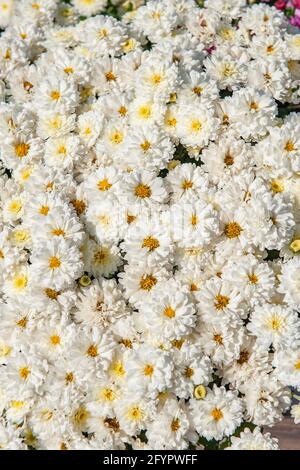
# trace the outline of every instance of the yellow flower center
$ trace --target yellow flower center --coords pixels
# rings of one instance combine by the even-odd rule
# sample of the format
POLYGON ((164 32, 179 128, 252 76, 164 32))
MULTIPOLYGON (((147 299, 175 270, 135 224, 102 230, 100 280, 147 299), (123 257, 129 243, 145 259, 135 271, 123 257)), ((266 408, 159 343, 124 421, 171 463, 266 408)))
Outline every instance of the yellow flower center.
POLYGON ((64 71, 66 74, 70 74, 74 73, 74 69, 71 67, 66 67, 65 69, 64 67, 64 71))
POLYGON ((21 318, 19 321, 16 322, 17 326, 18 326, 23 329, 25 329, 27 325, 28 321, 26 317, 21 318))
POLYGON ((31 372, 29 368, 25 366, 26 367, 23 367, 19 369, 19 373, 20 377, 24 380, 26 380, 28 376, 29 376, 31 372))
POLYGON ((106 38, 108 35, 108 31, 104 28, 102 28, 102 29, 98 31, 98 37, 101 39, 106 38))
POLYGON ((50 232, 55 236, 64 236, 65 234, 64 230, 59 228, 55 229, 54 229, 50 232))
POLYGON ((28 277, 24 275, 18 275, 20 276, 15 276, 13 280, 13 286, 16 290, 20 290, 24 289, 27 285, 28 281, 28 277))
POLYGON ((118 111, 119 113, 122 117, 126 116, 126 115, 128 111, 126 107, 125 106, 121 106, 118 111))
POLYGON ((123 141, 123 133, 117 130, 110 135, 110 141, 114 144, 118 145, 122 143, 123 141))
POLYGON ((172 307, 168 306, 164 309, 163 313, 165 317, 170 318, 170 319, 175 317, 176 312, 175 311, 172 307))
POLYGON ((87 355, 91 357, 97 357, 98 355, 98 349, 96 345, 93 344, 89 346, 86 352, 87 355))
POLYGON ((194 213, 191 217, 191 224, 192 226, 196 226, 198 223, 198 218, 194 213))
POLYGON ((295 240, 291 243, 289 247, 291 251, 295 252, 293 253, 298 253, 299 250, 300 252, 300 240, 298 239, 296 240, 295 240))
POLYGON ((149 251, 153 251, 159 247, 160 245, 159 241, 151 236, 148 237, 144 239, 142 244, 142 248, 148 248, 149 251))
POLYGON ((26 143, 19 143, 15 145, 15 153, 19 158, 23 158, 24 157, 28 154, 30 147, 30 145, 26 143))
POLYGON ((50 94, 50 98, 54 101, 56 101, 60 99, 61 95, 59 91, 57 90, 53 90, 50 94))
POLYGON ((271 329, 275 331, 279 331, 282 327, 284 323, 284 322, 282 318, 275 314, 273 314, 270 319, 269 318, 268 324, 270 328, 271 329))
POLYGON ((190 127, 193 132, 199 132, 202 128, 202 124, 200 120, 199 120, 196 119, 191 121, 190 127))
POLYGON ((39 213, 42 215, 46 216, 47 215, 49 211, 49 207, 47 206, 41 206, 39 209, 39 213))
POLYGON ((15 409, 19 409, 23 407, 26 403, 25 401, 12 400, 10 403, 10 406, 15 409))
POLYGON ((11 201, 8 207, 8 210, 11 212, 16 214, 17 213, 21 211, 22 207, 22 203, 20 201, 14 200, 16 201, 11 201))
POLYGON ((125 42, 122 47, 124 52, 127 53, 135 49, 136 41, 132 38, 131 38, 126 41, 125 42))
POLYGON ((248 277, 250 283, 253 284, 257 284, 258 282, 258 277, 254 274, 249 274, 248 277))
POLYGON ((52 256, 49 260, 49 267, 52 269, 56 269, 60 267, 61 266, 61 262, 59 258, 55 256, 52 256))
POLYGON ((151 196, 152 192, 150 187, 146 185, 142 184, 138 184, 135 189, 135 195, 138 197, 143 198, 147 198, 151 196))
POLYGON ((162 80, 162 76, 158 73, 154 73, 150 78, 150 80, 149 80, 151 84, 156 85, 160 84, 162 80))
POLYGON ((219 408, 215 408, 211 411, 211 415, 215 421, 218 421, 222 419, 223 417, 223 413, 219 408))
POLYGON ((61 342, 60 336, 56 335, 52 335, 51 337, 50 335, 50 342, 55 346, 60 344, 61 342))
POLYGON ((33 84, 28 81, 24 81, 23 84, 23 88, 28 92, 33 88, 33 84))
POLYGON ((107 252, 102 249, 103 250, 99 249, 94 255, 94 262, 100 264, 104 264, 107 260, 107 252))
POLYGON ((177 119, 175 117, 171 117, 166 120, 166 124, 171 127, 175 127, 177 123, 177 119))
POLYGON ((106 73, 105 72, 105 77, 108 82, 113 81, 117 80, 116 79, 116 78, 115 74, 111 71, 110 71, 106 73))
POLYGON ((246 350, 242 350, 240 353, 239 359, 237 361, 238 364, 241 365, 248 362, 250 355, 248 351, 246 350))
POLYGON ((187 190, 187 189, 191 189, 193 186, 193 185, 192 181, 188 180, 184 180, 181 185, 182 189, 187 190))
POLYGON ((105 388, 101 390, 101 395, 103 400, 104 399, 106 401, 113 401, 116 397, 116 395, 112 389, 108 388, 105 388))
POLYGON ((180 350, 184 342, 184 340, 182 339, 175 339, 171 341, 172 346, 177 349, 180 350))
POLYGON ((223 337, 219 334, 215 334, 214 336, 214 340, 217 344, 222 345, 223 345, 223 337))
POLYGON ((84 201, 76 199, 75 199, 71 201, 71 203, 73 206, 77 214, 78 215, 82 214, 84 211, 86 207, 86 205, 84 201))
POLYGON ((75 412, 73 417, 75 422, 78 424, 85 422, 87 418, 88 418, 90 413, 82 406, 83 407, 79 407, 77 411, 75 412))
POLYGON ((291 152, 296 150, 296 148, 293 142, 292 141, 288 141, 285 146, 286 147, 284 147, 287 152, 291 152))
POLYGON ((146 275, 142 277, 140 281, 140 288, 144 290, 149 291, 156 285, 157 281, 157 280, 154 276, 150 275, 146 275))
POLYGON ((65 382, 68 383, 72 383, 74 380, 74 374, 72 372, 68 372, 67 374, 66 372, 65 378, 65 382))
POLYGON ((294 367, 296 370, 300 370, 300 360, 298 360, 294 365, 294 367))
POLYGON ((250 110, 257 111, 259 108, 259 106, 256 102, 252 101, 249 106, 250 110))
POLYGON ((65 146, 61 145, 63 146, 60 146, 57 150, 58 154, 65 155, 67 154, 67 150, 65 146))
POLYGON ((190 378, 194 375, 194 371, 193 368, 189 367, 186 367, 185 372, 185 376, 186 378, 190 378))
POLYGON ((218 310, 223 310, 228 304, 230 299, 229 298, 229 297, 219 294, 215 296, 215 308, 218 310))
POLYGON ((48 295, 46 296, 52 300, 56 300, 58 297, 60 293, 60 292, 54 290, 49 288, 46 288, 45 290, 45 294, 48 295))
POLYGON ((154 371, 154 369, 153 365, 149 364, 148 364, 144 366, 143 372, 145 376, 152 376, 154 371))
POLYGON ((137 406, 133 406, 128 410, 127 415, 128 418, 133 421, 140 421, 144 417, 144 413, 141 408, 137 406))
POLYGON ((232 166, 234 163, 234 159, 230 153, 231 152, 227 152, 224 158, 224 164, 227 166, 232 166))
POLYGON ((145 152, 147 152, 151 147, 151 143, 147 140, 146 140, 141 144, 140 145, 141 149, 145 152))
POLYGON ((105 179, 99 181, 97 184, 98 189, 101 191, 105 191, 109 190, 112 186, 111 182, 110 184, 107 178, 103 178, 105 179))
POLYGON ((131 349, 132 349, 132 341, 129 339, 123 338, 125 339, 121 339, 119 342, 119 344, 123 344, 126 348, 131 349))
POLYGON ((113 364, 111 368, 111 372, 112 372, 116 375, 120 377, 124 376, 125 374, 125 369, 123 364, 121 360, 119 360, 113 364))
POLYGON ((177 432, 180 428, 181 427, 180 422, 178 418, 174 418, 171 423, 171 428, 172 432, 177 432))
POLYGON ((142 105, 138 110, 138 116, 143 119, 149 119, 151 117, 152 113, 152 109, 150 105, 142 105))
POLYGON ((201 87, 197 86, 193 88, 193 92, 198 96, 200 96, 203 90, 201 87))
POLYGON ((225 235, 230 239, 236 238, 239 237, 243 229, 241 227, 238 223, 234 222, 230 222, 226 224, 224 230, 225 235))
POLYGON ((271 190, 275 193, 279 193, 284 191, 284 186, 281 181, 277 180, 272 180, 271 183, 271 190))
POLYGON ((206 394, 207 394, 206 389, 203 385, 197 385, 194 389, 194 396, 197 400, 201 400, 205 398, 206 394))
POLYGON ((136 218, 136 216, 135 215, 127 214, 126 220, 128 224, 131 224, 136 218))

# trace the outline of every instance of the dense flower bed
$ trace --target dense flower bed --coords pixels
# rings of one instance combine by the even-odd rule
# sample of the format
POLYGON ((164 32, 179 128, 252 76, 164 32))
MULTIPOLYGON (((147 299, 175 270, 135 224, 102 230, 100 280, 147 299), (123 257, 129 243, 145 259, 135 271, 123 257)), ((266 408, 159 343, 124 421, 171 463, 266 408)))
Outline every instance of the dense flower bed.
MULTIPOLYGON (((300 257, 300 116, 296 112, 300 102, 300 35, 281 10, 293 7, 297 19, 298 2, 246 5, 246 0, 158 0, 154 1, 58 0, 0 0, 0 163, 0 447, 6 449, 184 449, 188 448, 241 449, 278 449, 277 440, 262 432, 264 426, 273 426, 291 408, 291 388, 300 388, 300 257)), ((300 405, 292 405, 292 416, 300 422, 300 405)))

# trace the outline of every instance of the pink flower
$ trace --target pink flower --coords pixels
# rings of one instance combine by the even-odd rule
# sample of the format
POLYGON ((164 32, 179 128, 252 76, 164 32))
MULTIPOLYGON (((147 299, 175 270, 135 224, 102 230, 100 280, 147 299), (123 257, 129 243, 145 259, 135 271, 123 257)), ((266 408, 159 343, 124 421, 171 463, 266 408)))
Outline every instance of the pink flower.
POLYGON ((290 22, 292 25, 297 27, 300 28, 300 16, 296 16, 291 18, 290 17, 290 22))
POLYGON ((292 2, 294 7, 297 9, 300 9, 300 0, 293 0, 292 2))
POLYGON ((274 6, 278 9, 280 10, 284 10, 286 6, 286 1, 284 0, 277 0, 274 6))

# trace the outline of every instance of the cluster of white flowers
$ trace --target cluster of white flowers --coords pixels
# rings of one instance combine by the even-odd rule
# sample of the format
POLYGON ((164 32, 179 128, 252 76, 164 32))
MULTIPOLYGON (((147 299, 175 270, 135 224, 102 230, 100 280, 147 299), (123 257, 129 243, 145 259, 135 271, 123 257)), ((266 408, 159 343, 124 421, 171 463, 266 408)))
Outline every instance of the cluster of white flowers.
MULTIPOLYGON (((261 429, 277 423, 291 406, 290 386, 300 389, 300 192, 300 115, 284 111, 300 103, 300 35, 291 29, 282 13, 266 5, 246 6, 246 0, 207 0, 203 9, 193 0, 164 0, 108 2, 104 0, 19 0, 0 0, 0 105, 0 447, 6 449, 178 449, 213 444, 231 449, 278 449, 277 441, 261 429), (102 13, 108 6, 123 13, 120 20, 102 13)), ((291 409, 296 422, 300 422, 300 405, 291 409)))

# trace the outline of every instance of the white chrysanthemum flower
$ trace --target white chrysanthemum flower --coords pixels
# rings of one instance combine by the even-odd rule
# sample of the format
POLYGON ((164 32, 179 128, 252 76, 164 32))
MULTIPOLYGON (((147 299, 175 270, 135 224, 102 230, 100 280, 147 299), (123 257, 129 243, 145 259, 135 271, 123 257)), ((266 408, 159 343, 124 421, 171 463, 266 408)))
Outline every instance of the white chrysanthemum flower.
POLYGON ((178 339, 190 333, 194 326, 196 321, 195 308, 188 293, 183 290, 173 279, 164 283, 163 288, 155 290, 148 301, 143 303, 140 309, 140 314, 144 315, 150 334, 163 341, 167 339, 178 339))
POLYGON ((31 269, 35 276, 38 276, 39 283, 45 287, 53 288, 58 290, 62 288, 67 287, 82 273, 83 266, 79 249, 67 242, 66 240, 57 240, 49 241, 46 245, 37 247, 32 256, 32 264, 31 269))
POLYGON ((147 432, 147 436, 149 447, 156 450, 187 449, 189 442, 196 443, 197 439, 197 435, 193 429, 192 421, 190 412, 183 401, 177 401, 172 395, 169 399, 168 397, 159 412, 160 420, 153 420, 149 425, 147 432))
POLYGON ((173 365, 169 353, 167 353, 158 349, 156 350, 146 345, 143 345, 136 349, 129 349, 125 357, 126 381, 126 389, 136 397, 151 398, 156 398, 157 394, 170 388, 172 383, 172 373, 173 365))
POLYGON ((193 419, 197 432, 208 440, 213 439, 221 440, 225 436, 230 436, 241 423, 243 416, 243 402, 234 391, 226 391, 225 387, 218 388, 215 384, 212 390, 207 389, 207 394, 203 400, 198 400, 192 399, 190 405, 193 415, 193 419))
MULTIPOLYGON (((74 317, 76 321, 84 325, 91 326, 96 326, 102 329, 106 329, 123 317, 128 313, 128 309, 114 278, 110 280, 102 280, 102 282, 93 281, 88 287, 84 287, 81 292, 78 293, 78 298, 74 312, 74 317)), ((81 282, 85 282, 84 278, 81 282)))
POLYGON ((247 326, 249 332, 257 337, 257 342, 263 346, 268 347, 272 345, 276 348, 289 347, 298 343, 300 339, 300 321, 297 312, 285 305, 279 305, 264 303, 264 304, 256 306, 250 316, 250 321, 247 326))
POLYGON ((274 375, 260 374, 249 379, 240 390, 245 394, 246 419, 250 419, 253 423, 259 426, 264 425, 272 425, 282 418, 282 414, 290 407, 291 398, 290 397, 291 394, 289 389, 281 384, 274 375))
POLYGON ((225 449, 228 450, 261 450, 266 451, 275 450, 279 450, 278 444, 278 440, 276 438, 272 438, 270 433, 266 433, 262 434, 259 428, 255 428, 252 433, 249 428, 245 428, 245 430, 241 433, 239 437, 232 436, 231 441, 231 445, 225 449))
POLYGON ((242 300, 240 291, 235 285, 227 281, 223 281, 220 277, 214 277, 204 283, 198 297, 197 295, 198 305, 198 311, 201 318, 206 322, 213 325, 218 325, 220 321, 227 323, 231 323, 235 326, 235 322, 239 322, 239 318, 245 316, 241 303, 242 300))

